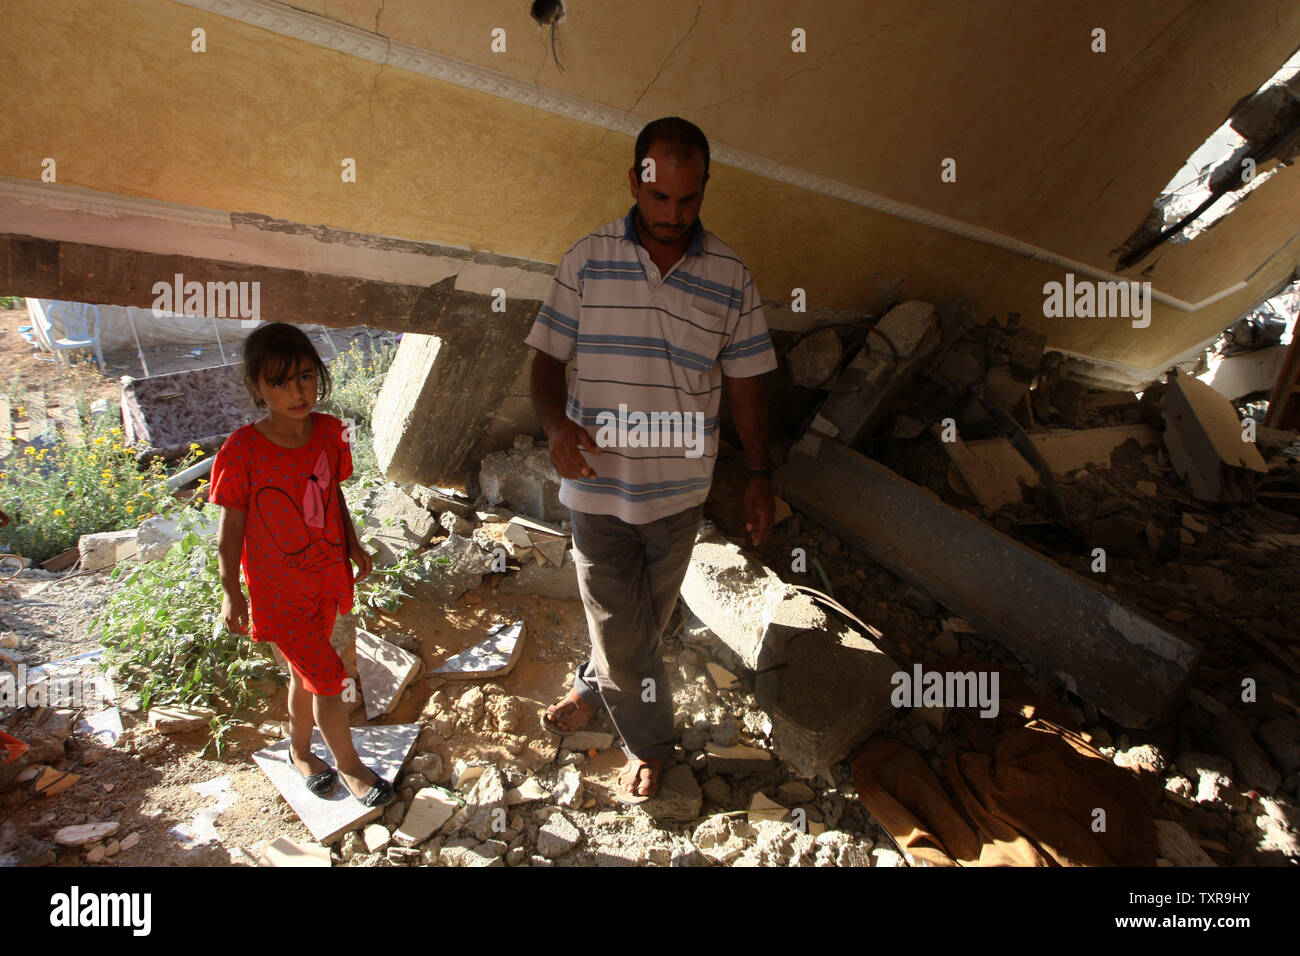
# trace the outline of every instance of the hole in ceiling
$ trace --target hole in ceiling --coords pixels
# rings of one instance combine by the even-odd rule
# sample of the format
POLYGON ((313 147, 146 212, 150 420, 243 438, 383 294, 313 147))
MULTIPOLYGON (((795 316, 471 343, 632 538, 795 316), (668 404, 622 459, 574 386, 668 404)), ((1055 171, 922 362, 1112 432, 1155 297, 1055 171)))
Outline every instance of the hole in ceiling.
POLYGON ((1179 243, 1193 240, 1237 208, 1251 192, 1276 173, 1300 152, 1300 49, 1254 93, 1237 102, 1228 119, 1197 148, 1161 192, 1145 222, 1124 244, 1117 268, 1122 269, 1137 262, 1163 242, 1179 243), (1255 168, 1275 158, 1280 165, 1256 173, 1255 168))
POLYGON ((534 0, 530 12, 532 18, 542 26, 557 24, 563 17, 565 12, 562 0, 534 0))

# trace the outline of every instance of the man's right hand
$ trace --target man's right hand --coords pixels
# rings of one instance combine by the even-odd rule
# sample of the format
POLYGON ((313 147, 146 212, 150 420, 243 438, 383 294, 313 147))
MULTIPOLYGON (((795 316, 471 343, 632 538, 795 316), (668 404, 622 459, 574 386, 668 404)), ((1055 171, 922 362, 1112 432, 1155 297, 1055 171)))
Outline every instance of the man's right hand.
POLYGON ((550 458, 558 473, 563 478, 595 478, 597 474, 584 459, 580 448, 595 454, 600 454, 601 450, 587 430, 566 417, 562 417, 548 430, 550 458))

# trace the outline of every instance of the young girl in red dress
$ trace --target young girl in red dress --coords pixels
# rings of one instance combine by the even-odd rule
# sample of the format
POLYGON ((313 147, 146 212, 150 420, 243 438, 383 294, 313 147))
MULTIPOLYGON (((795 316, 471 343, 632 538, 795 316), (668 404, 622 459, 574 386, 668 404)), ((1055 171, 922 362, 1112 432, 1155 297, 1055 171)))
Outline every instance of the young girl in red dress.
POLYGON ((341 778, 351 794, 367 806, 383 806, 394 798, 393 788, 362 763, 352 742, 348 707, 342 698, 346 671, 329 641, 337 614, 352 611, 354 582, 371 572, 371 557, 360 543, 339 484, 353 474, 348 438, 338 417, 314 412, 313 407, 330 392, 331 376, 305 333, 287 323, 271 323, 256 330, 244 344, 244 382, 258 407, 266 409, 267 416, 232 433, 215 456, 208 499, 222 507, 219 535, 222 617, 234 633, 248 634, 251 608, 251 639, 274 642, 290 665, 290 761, 314 794, 325 797, 341 778), (337 773, 309 749, 313 727, 317 725, 335 761, 337 773), (240 589, 239 568, 242 562, 248 597, 240 589))

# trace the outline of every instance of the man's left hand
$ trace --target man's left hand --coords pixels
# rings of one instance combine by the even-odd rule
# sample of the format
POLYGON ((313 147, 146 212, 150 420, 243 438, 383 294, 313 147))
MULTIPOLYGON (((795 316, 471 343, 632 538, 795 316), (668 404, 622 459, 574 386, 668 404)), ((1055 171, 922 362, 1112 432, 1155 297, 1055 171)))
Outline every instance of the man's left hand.
POLYGON ((774 498, 771 480, 758 477, 751 477, 745 491, 745 503, 746 529, 750 535, 752 544, 758 546, 769 534, 772 526, 774 510, 774 498))

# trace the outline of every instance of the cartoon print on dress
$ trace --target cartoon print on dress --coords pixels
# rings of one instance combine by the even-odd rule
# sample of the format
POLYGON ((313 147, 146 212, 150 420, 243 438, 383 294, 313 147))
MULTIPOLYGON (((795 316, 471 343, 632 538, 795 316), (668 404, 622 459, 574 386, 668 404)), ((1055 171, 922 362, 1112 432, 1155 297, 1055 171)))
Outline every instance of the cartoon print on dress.
POLYGON ((298 570, 316 572, 337 564, 341 559, 342 540, 334 540, 324 533, 329 508, 335 504, 327 457, 322 449, 312 473, 308 478, 301 508, 284 489, 269 486, 258 489, 255 496, 257 512, 273 542, 285 556, 285 564, 298 570), (322 532, 317 536, 312 534, 312 527, 322 532))

